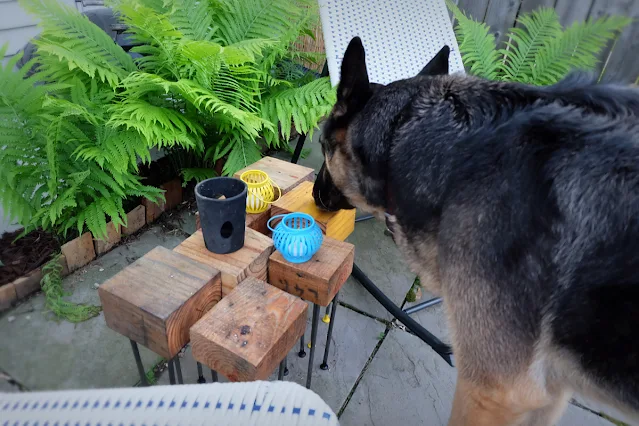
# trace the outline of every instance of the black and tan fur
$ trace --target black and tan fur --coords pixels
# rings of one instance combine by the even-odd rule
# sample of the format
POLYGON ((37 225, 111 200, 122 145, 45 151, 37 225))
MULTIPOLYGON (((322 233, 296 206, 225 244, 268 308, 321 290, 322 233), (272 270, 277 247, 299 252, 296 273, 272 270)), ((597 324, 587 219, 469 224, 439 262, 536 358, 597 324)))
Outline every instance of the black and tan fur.
POLYGON ((325 126, 322 145, 326 161, 313 189, 317 205, 328 210, 357 207, 385 217, 406 260, 431 291, 442 294, 452 333, 452 341, 458 367, 458 382, 449 425, 552 425, 558 420, 573 392, 580 392, 613 405, 638 420, 639 405, 639 91, 615 85, 598 85, 575 75, 554 86, 542 88, 448 74, 448 48, 444 48, 417 77, 382 86, 369 83, 361 40, 354 38, 343 59, 337 102, 325 126))

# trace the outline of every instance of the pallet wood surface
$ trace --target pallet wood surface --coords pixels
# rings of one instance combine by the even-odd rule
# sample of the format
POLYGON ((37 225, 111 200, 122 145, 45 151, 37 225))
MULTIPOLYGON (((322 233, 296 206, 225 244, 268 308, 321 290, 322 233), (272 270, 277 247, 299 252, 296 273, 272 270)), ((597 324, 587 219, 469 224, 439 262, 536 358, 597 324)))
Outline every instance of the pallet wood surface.
POLYGON ((213 309, 191 328, 192 353, 195 359, 227 377, 231 381, 266 380, 305 332, 307 315, 307 303, 260 280, 253 278, 248 278, 241 283, 213 309))
POLYGON ((245 241, 244 247, 234 253, 224 254, 213 253, 206 249, 203 237, 202 230, 198 230, 190 237, 177 246, 174 251, 220 270, 222 282, 222 295, 225 296, 233 290, 237 284, 248 277, 254 277, 265 281, 267 277, 268 258, 273 251, 273 240, 250 228, 246 228, 245 241))
POLYGON ((105 319, 108 326, 119 333, 145 346, 157 354, 166 358, 172 358, 189 340, 189 328, 220 300, 222 295, 220 272, 212 266, 198 262, 163 247, 157 247, 127 267, 99 287, 98 292, 102 303, 105 319))
POLYGON ((341 288, 351 274, 354 260, 354 248, 352 244, 325 237, 322 245, 318 251, 308 262, 297 264, 291 263, 285 260, 279 251, 275 251, 270 257, 269 270, 269 283, 287 292, 313 303, 326 307, 333 299, 335 295, 341 288))
MULTIPOLYGON (((269 176, 282 190, 282 194, 286 194, 303 182, 307 181, 311 182, 314 181, 314 169, 271 157, 264 157, 258 161, 235 173, 234 177, 239 179, 242 173, 248 170, 260 170, 266 172, 269 176)), ((275 192, 277 196, 277 189, 275 192)))
MULTIPOLYGON (((342 241, 346 239, 354 230, 356 209, 342 210, 335 212, 329 212, 318 209, 312 196, 313 182, 302 182, 299 186, 274 203, 271 208, 271 216, 296 212, 306 213, 312 216, 320 227, 326 236, 342 241)), ((272 223, 273 227, 278 224, 280 220, 274 220, 272 223)))

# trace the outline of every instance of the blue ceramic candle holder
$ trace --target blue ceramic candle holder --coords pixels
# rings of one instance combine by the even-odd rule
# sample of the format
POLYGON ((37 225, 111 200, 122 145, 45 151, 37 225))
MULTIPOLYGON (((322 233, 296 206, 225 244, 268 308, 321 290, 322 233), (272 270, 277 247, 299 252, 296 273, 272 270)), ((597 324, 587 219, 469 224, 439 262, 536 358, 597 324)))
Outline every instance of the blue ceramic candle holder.
POLYGON ((285 260, 292 263, 304 263, 311 259, 314 254, 318 251, 323 241, 323 234, 313 217, 307 214, 295 212, 284 215, 276 215, 270 218, 267 224, 268 228, 272 231, 272 238, 274 242, 275 249, 281 252, 285 260), (271 221, 281 218, 280 222, 274 229, 271 225, 271 221))

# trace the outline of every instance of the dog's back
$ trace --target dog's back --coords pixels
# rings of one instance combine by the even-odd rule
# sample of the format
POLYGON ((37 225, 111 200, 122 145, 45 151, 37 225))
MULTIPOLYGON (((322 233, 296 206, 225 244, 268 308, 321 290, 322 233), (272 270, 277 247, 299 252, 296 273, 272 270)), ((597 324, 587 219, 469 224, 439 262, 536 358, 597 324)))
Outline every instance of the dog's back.
POLYGON ((544 373, 537 378, 545 383, 569 381, 573 388, 639 410, 639 93, 615 86, 598 86, 578 80, 543 89, 493 83, 458 77, 438 77, 410 83, 422 86, 411 102, 412 116, 402 118, 403 124, 396 130, 390 150, 389 180, 395 199, 397 220, 409 251, 416 251, 434 233, 438 235, 439 274, 444 282, 442 292, 449 303, 461 353, 472 353, 481 369, 471 372, 484 380, 491 377, 518 375, 522 366, 544 365, 544 373), (488 324, 477 332, 467 326, 471 321, 483 321, 488 324), (448 96, 432 96, 441 90, 448 96))

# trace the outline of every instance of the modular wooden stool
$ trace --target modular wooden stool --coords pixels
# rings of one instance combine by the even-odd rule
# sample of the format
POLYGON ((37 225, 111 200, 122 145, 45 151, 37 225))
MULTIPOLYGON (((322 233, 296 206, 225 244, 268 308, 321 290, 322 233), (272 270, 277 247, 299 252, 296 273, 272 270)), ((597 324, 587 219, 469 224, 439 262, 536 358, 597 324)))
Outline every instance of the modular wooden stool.
POLYGON ((181 370, 177 354, 189 341, 189 329, 222 298, 222 283, 220 271, 210 264, 202 263, 163 247, 157 247, 121 271, 98 288, 107 326, 130 339, 142 385, 147 385, 146 377, 139 353, 137 343, 141 344, 161 356, 169 360, 169 373, 171 384, 176 383, 172 364, 176 362, 178 382, 182 383, 181 370))
POLYGON ((224 375, 231 381, 265 380, 280 364, 279 379, 282 379, 286 357, 305 330, 307 313, 307 304, 298 298, 255 278, 251 277, 243 281, 226 297, 192 327, 190 331, 193 357, 199 362, 224 375))
MULTIPOLYGON (((248 170, 260 170, 266 172, 274 183, 278 185, 281 190, 282 195, 286 194, 303 182, 313 182, 315 173, 313 169, 271 157, 264 157, 255 163, 235 173, 234 177, 239 179, 242 173, 248 170)), ((269 235, 269 231, 267 227, 267 222, 271 215, 271 205, 264 212, 255 214, 247 213, 246 220, 246 226, 259 232, 265 235, 269 235)), ((200 229, 199 218, 199 214, 196 212, 196 229, 200 229)), ((278 190, 274 191, 278 196, 278 190)))
MULTIPOLYGON (((306 387, 310 388, 312 377, 312 370, 317 332, 320 306, 328 307, 332 303, 331 313, 324 356, 321 366, 324 370, 328 369, 327 361, 330 348, 330 342, 339 296, 339 291, 350 275, 352 270, 354 259, 354 248, 352 244, 325 237, 322 245, 318 251, 307 263, 290 263, 277 251, 271 255, 269 267, 269 283, 274 286, 294 295, 298 296, 302 299, 313 303, 313 310, 310 352, 306 387)), ((303 334, 301 335, 299 357, 305 357, 303 334)))
POLYGON ((249 277, 253 277, 266 281, 267 275, 268 259, 274 249, 272 239, 254 230, 247 227, 245 237, 244 247, 235 252, 227 254, 218 254, 211 252, 206 248, 201 230, 196 231, 193 235, 176 247, 174 251, 202 263, 212 266, 221 272, 222 290, 222 296, 226 297, 240 282, 249 277))

